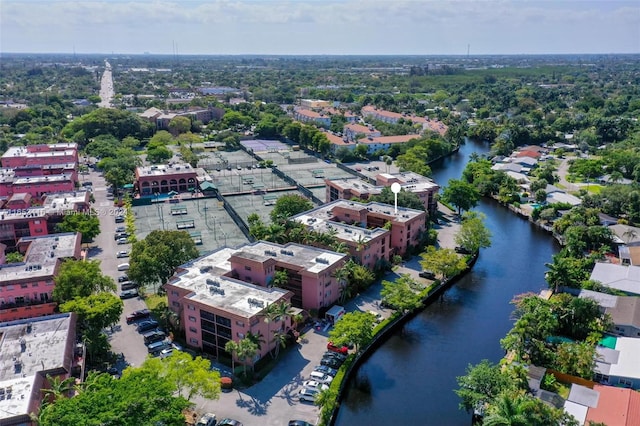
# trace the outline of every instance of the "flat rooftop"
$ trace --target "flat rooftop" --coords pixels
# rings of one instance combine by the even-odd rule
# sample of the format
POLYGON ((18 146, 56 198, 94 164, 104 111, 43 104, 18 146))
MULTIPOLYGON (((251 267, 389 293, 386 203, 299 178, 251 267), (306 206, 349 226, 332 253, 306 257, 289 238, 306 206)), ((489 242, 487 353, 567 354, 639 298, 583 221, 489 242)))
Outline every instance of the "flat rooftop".
POLYGON ((56 266, 60 258, 68 258, 75 257, 75 250, 81 237, 80 233, 61 233, 35 237, 23 237, 18 241, 18 245, 29 244, 25 257, 23 262, 6 264, 0 265, 0 283, 8 283, 15 281, 29 279, 34 279, 40 277, 50 277, 54 275, 56 266))
POLYGON ((275 258, 277 262, 292 265, 302 270, 306 270, 313 273, 320 273, 346 256, 345 254, 308 246, 292 243, 281 245, 264 241, 260 241, 240 247, 235 254, 237 256, 246 256, 250 254, 251 258, 265 260, 271 258, 275 258), (324 259, 321 261, 317 260, 324 259))
POLYGON ((70 313, 61 314, 0 323, 0 382, 31 376, 39 372, 67 368, 69 363, 67 351, 68 344, 75 340, 75 320, 70 313))
POLYGON ((46 196, 43 206, 39 207, 33 207, 26 209, 0 209, 0 222, 29 218, 38 218, 45 217, 49 214, 63 214, 68 211, 76 210, 76 204, 83 203, 89 203, 89 191, 72 191, 74 192, 51 193, 46 196))
POLYGON ((334 217, 333 210, 336 207, 354 211, 359 211, 366 210, 371 213, 387 216, 391 222, 405 222, 417 217, 425 214, 424 210, 419 210, 402 207, 398 207, 396 212, 393 205, 378 202, 374 202, 360 203, 362 202, 339 199, 295 216, 292 218, 307 224, 313 223, 308 219, 316 219, 316 222, 330 220, 334 217))
POLYGON ((184 164, 157 165, 145 166, 136 168, 136 175, 140 177, 145 176, 166 176, 174 174, 178 175, 191 172, 196 174, 196 169, 192 168, 190 164, 184 164))
POLYGON ((13 185, 18 185, 33 184, 42 183, 63 182, 72 180, 72 174, 68 173, 62 173, 64 174, 50 175, 41 176, 23 177, 13 177, 13 185))
POLYGON ((246 318, 250 318, 263 310, 265 306, 278 302, 283 297, 289 292, 289 291, 275 287, 267 288, 226 277, 221 277, 212 275, 208 277, 206 273, 194 280, 190 281, 189 287, 194 293, 186 298, 209 306, 218 308, 246 318))

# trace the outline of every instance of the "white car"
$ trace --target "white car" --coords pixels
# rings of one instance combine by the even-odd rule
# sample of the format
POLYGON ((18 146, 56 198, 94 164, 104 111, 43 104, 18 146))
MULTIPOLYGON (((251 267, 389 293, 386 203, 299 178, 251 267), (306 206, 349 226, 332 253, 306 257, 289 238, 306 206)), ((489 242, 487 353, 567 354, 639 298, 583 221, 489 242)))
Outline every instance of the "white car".
POLYGON ((316 396, 319 392, 318 390, 306 388, 302 388, 299 392, 298 399, 299 397, 299 401, 304 402, 315 402, 315 398, 316 396))
POLYGON ((313 371, 310 375, 310 379, 317 382, 328 385, 332 382, 333 378, 333 377, 327 374, 317 371, 313 371))
POLYGON ((310 389, 319 390, 319 391, 329 389, 329 386, 320 382, 312 380, 308 380, 303 383, 303 387, 310 389))
POLYGON ((129 252, 127 251, 118 251, 116 257, 119 258, 125 258, 129 257, 129 252))

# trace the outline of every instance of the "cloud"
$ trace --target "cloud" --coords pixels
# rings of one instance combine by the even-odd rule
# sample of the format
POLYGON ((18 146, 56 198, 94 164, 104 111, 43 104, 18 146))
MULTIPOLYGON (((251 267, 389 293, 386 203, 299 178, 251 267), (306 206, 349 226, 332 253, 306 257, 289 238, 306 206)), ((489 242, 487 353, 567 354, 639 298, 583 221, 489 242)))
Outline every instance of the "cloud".
POLYGON ((192 53, 210 53, 211 40, 223 42, 227 53, 268 53, 272 52, 323 53, 420 53, 421 42, 430 46, 423 53, 447 53, 445 47, 465 45, 471 40, 486 40, 482 53, 508 53, 515 45, 519 51, 535 53, 551 52, 558 53, 558 45, 550 45, 547 37, 540 37, 536 32, 543 30, 558 37, 563 36, 569 39, 571 48, 586 52, 593 46, 609 51, 639 52, 640 4, 630 1, 534 1, 356 0, 300 0, 296 1, 264 0, 243 1, 221 0, 204 1, 106 0, 67 1, 63 0, 2 0, 0 28, 4 51, 33 51, 37 48, 62 49, 79 40, 90 49, 91 45, 112 46, 111 50, 135 53, 145 50, 157 51, 154 43, 165 47, 168 40, 180 40, 181 45, 193 49, 192 53), (412 51, 398 51, 398 46, 411 46, 412 51), (348 52, 349 45, 360 50, 348 52), (327 39, 333 41, 330 46, 322 42, 327 39))

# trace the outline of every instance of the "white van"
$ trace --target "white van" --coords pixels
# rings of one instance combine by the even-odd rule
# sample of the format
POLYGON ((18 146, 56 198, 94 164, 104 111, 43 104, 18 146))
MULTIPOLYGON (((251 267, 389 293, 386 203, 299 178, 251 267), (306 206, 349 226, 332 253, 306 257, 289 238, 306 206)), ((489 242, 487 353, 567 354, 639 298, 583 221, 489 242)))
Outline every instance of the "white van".
POLYGON ((118 271, 125 271, 129 270, 129 263, 122 263, 124 264, 119 264, 117 268, 118 271))
POLYGON ((327 374, 322 373, 318 371, 314 371, 310 373, 310 379, 318 382, 324 384, 330 384, 333 379, 333 377, 327 374))

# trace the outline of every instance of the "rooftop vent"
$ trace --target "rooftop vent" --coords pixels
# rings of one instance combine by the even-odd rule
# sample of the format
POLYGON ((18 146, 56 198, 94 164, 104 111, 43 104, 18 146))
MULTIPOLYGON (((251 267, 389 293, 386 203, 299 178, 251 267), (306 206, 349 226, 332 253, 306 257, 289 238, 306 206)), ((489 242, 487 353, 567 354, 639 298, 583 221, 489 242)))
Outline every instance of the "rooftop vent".
POLYGON ((209 287, 210 294, 215 294, 224 295, 225 293, 224 289, 214 286, 209 287))
POLYGON ((314 260, 318 263, 325 264, 329 264, 329 260, 324 258, 319 257, 314 260))
POLYGON ((277 253, 275 251, 271 250, 264 250, 264 254, 268 256, 275 256, 273 257, 277 256, 277 253))
POLYGON ((209 266, 204 266, 200 268, 200 273, 203 274, 209 272, 211 269, 212 271, 212 266, 208 265, 209 266))
POLYGON ((253 306, 264 307, 264 302, 261 300, 253 298, 248 298, 248 302, 250 306, 253 306))

